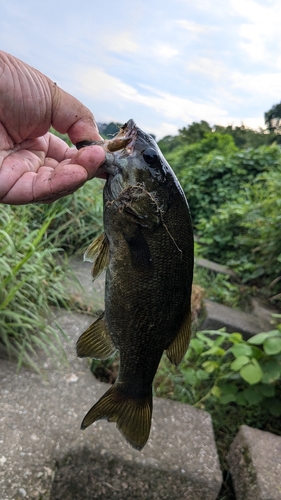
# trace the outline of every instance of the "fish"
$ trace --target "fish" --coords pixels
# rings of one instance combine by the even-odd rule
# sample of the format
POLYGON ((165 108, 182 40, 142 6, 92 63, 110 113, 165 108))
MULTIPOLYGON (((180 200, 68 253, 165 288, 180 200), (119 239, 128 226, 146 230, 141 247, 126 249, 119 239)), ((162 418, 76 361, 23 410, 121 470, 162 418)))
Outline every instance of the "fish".
MULTIPOLYGON (((130 119, 113 139, 97 142, 104 148, 106 160, 102 167, 107 176, 103 192, 104 232, 93 241, 85 252, 84 259, 93 262, 92 275, 94 280, 105 269, 105 311, 78 339, 76 347, 78 357, 89 357, 102 360, 110 357, 119 350, 120 364, 117 380, 88 412, 82 421, 81 428, 85 429, 99 419, 106 419, 110 422, 115 422, 122 435, 133 448, 140 450, 144 447, 149 437, 151 427, 153 400, 152 383, 164 350, 173 365, 178 365, 186 353, 191 335, 191 293, 193 274, 193 232, 191 216, 187 200, 176 176, 161 152, 154 138, 144 132, 130 119)), ((84 141, 76 145, 77 149, 94 143, 84 141)))

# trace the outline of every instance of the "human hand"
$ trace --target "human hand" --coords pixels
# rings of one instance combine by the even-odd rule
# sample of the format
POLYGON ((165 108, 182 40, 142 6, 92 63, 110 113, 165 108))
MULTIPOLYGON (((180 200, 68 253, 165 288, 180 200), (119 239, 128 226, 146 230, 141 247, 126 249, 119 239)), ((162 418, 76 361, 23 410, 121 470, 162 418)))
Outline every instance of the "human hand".
POLYGON ((78 100, 58 87, 55 83, 38 71, 10 55, 0 51, 0 202, 8 204, 25 204, 35 202, 48 203, 68 194, 72 193, 88 180, 97 175, 101 176, 101 166, 105 159, 104 150, 99 146, 88 146, 78 151, 74 148, 70 148, 62 139, 48 132, 51 125, 59 132, 68 134, 73 144, 84 140, 96 141, 101 139, 92 113, 78 100))

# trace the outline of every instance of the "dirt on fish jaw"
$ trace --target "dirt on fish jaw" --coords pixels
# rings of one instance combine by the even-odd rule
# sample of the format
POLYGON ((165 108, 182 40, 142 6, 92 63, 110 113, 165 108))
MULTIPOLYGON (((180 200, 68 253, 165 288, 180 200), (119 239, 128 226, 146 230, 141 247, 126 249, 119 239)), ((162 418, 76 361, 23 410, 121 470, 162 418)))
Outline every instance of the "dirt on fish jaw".
POLYGON ((129 120, 112 140, 100 143, 107 153, 104 168, 108 175, 104 190, 104 233, 94 240, 85 253, 85 259, 93 262, 93 280, 106 268, 105 301, 105 312, 78 338, 77 353, 80 357, 86 356, 98 359, 106 359, 119 349, 120 359, 119 373, 116 382, 90 410, 82 422, 83 430, 98 419, 105 419, 116 424, 125 439, 136 449, 142 449, 149 437, 152 411, 152 382, 164 350, 171 362, 177 365, 183 357, 188 347, 191 329, 191 291, 193 272, 193 240, 192 223, 187 202, 177 179, 152 137, 146 134, 136 126, 133 120, 129 120))

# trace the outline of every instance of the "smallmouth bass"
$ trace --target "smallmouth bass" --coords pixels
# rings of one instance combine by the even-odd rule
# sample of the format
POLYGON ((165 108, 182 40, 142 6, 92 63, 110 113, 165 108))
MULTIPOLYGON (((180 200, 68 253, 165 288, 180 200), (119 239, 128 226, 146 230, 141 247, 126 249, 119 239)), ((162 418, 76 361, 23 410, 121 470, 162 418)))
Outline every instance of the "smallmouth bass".
MULTIPOLYGON (((86 414, 81 424, 82 430, 101 418, 115 423, 125 438, 134 448, 141 450, 147 442, 150 432, 152 413, 152 384, 159 363, 164 350, 173 364, 178 365, 187 350, 191 331, 191 292, 193 273, 193 234, 191 216, 185 196, 175 175, 152 137, 146 134, 136 126, 133 120, 129 120, 112 140, 97 142, 106 150, 106 160, 103 167, 107 175, 104 191, 104 233, 94 240, 87 250, 84 258, 93 262, 92 275, 94 279, 106 268, 105 295, 105 311, 77 340, 77 356, 98 359, 106 359, 119 349, 120 363, 118 376, 115 383, 86 414)), ((85 141, 76 145, 78 149, 92 143, 85 141)))

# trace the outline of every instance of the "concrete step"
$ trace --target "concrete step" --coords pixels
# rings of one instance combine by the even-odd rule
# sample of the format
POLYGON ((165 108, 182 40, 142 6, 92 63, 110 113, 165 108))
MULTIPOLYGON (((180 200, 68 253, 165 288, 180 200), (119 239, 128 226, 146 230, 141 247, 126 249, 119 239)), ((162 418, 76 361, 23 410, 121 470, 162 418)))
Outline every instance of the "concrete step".
POLYGON ((235 491, 237 500, 281 500, 281 437, 268 432, 263 431, 242 425, 231 446, 227 457, 234 484, 235 491))
POLYGON ((266 332, 272 330, 273 328, 268 315, 260 315, 243 312, 209 300, 204 300, 205 312, 205 317, 203 321, 200 325, 200 330, 217 330, 221 328, 225 328, 227 332, 231 333, 234 332, 240 332, 243 336, 245 340, 256 334, 262 332, 266 332))
POLYGON ((86 412, 107 389, 109 385, 98 382, 90 372, 88 361, 76 359, 75 341, 94 319, 88 315, 65 313, 58 317, 58 322, 71 340, 65 344, 69 365, 57 369, 52 362, 39 355, 45 371, 45 378, 23 367, 17 376, 14 363, 0 359, 1 400, 0 411, 1 432, 0 441, 0 500, 18 500, 22 498, 42 500, 139 499, 166 499, 215 500, 220 490, 222 479, 210 415, 206 412, 186 405, 158 398, 154 398, 153 424, 149 441, 141 452, 132 449, 122 437, 113 423, 100 420, 83 432, 79 426, 86 412))

